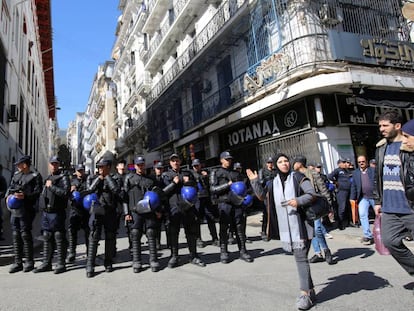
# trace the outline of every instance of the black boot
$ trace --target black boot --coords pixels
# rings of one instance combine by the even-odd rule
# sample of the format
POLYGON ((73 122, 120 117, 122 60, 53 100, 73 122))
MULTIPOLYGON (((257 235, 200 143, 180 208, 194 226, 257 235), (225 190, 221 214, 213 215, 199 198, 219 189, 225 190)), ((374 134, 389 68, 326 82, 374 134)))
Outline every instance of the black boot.
POLYGON ((248 253, 246 249, 245 242, 246 244, 245 229, 245 228, 243 224, 238 224, 236 227, 236 234, 237 242, 239 246, 240 254, 240 259, 241 259, 249 263, 253 261, 253 260, 249 254, 248 253))
POLYGON ((94 270, 97 251, 99 241, 101 234, 101 228, 100 226, 90 233, 89 240, 89 244, 87 254, 86 270, 86 274, 87 278, 92 278, 95 274, 94 270))
POLYGON ((326 249, 324 250, 325 258, 326 262, 330 265, 333 265, 337 263, 337 262, 333 257, 331 253, 330 249, 326 249))
POLYGON ((69 230, 68 241, 68 255, 66 259, 66 263, 72 263, 75 261, 76 255, 77 237, 77 230, 71 229, 69 230))
POLYGON ((216 246, 220 246, 215 222, 211 220, 208 220, 207 224, 208 224, 209 231, 211 235, 212 239, 212 245, 216 246))
POLYGON ((171 257, 168 263, 168 267, 170 268, 174 268, 178 266, 179 262, 178 251, 178 233, 172 230, 171 234, 170 235, 170 242, 171 248, 170 246, 171 252, 171 257))
POLYGON ((191 261, 190 262, 195 265, 202 267, 205 267, 205 263, 199 257, 197 253, 197 240, 195 235, 193 235, 189 234, 187 237, 187 241, 190 254, 191 261))
POLYGON ((12 234, 13 242, 14 262, 11 266, 9 270, 9 273, 15 273, 23 270, 22 258, 23 256, 23 243, 21 233, 18 231, 13 231, 12 234))
POLYGON ((155 229, 148 229, 147 232, 148 243, 149 249, 149 254, 151 271, 154 272, 158 272, 159 270, 159 264, 157 254, 156 235, 156 233, 155 229))
POLYGON ((50 271, 52 270, 52 262, 53 250, 52 237, 52 233, 48 231, 43 231, 43 260, 42 264, 32 271, 35 273, 50 271))
POLYGON ((225 264, 229 263, 229 256, 227 247, 227 243, 224 243, 220 242, 220 261, 225 264))
POLYGON ((33 247, 33 239, 32 235, 30 231, 23 231, 21 237, 22 235, 23 245, 23 251, 25 259, 25 261, 23 265, 23 272, 29 272, 33 270, 34 268, 33 247))
POLYGON ((113 265, 114 251, 116 248, 116 233, 114 232, 105 232, 105 259, 104 261, 105 271, 109 273, 114 271, 113 270, 113 265))
POLYGON ((138 273, 140 272, 142 268, 141 255, 141 238, 142 234, 140 230, 138 229, 133 229, 131 230, 132 258, 132 265, 133 271, 134 273, 138 273))
POLYGON ((65 263, 66 255, 66 250, 67 250, 65 234, 63 232, 57 231, 54 234, 55 238, 57 254, 57 263, 54 270, 54 274, 58 274, 62 273, 66 271, 66 261, 65 263))

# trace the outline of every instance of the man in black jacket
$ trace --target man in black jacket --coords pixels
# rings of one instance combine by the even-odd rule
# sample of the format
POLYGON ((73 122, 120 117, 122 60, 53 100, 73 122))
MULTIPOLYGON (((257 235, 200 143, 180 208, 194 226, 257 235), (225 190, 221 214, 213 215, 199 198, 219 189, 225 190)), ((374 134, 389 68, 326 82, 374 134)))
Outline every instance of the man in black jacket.
POLYGON ((89 222, 91 233, 90 233, 88 250, 86 268, 86 276, 89 278, 94 276, 95 274, 94 268, 98 244, 101 236, 102 229, 105 229, 105 255, 104 264, 106 272, 112 272, 113 270, 112 261, 114 256, 113 251, 115 247, 115 243, 117 226, 117 200, 120 190, 115 180, 111 177, 110 173, 112 161, 108 159, 103 159, 97 163, 98 175, 88 179, 88 184, 87 191, 91 193, 97 193, 98 201, 91 211, 89 222))
POLYGON ((17 209, 10 209, 11 213, 10 224, 11 222, 13 240, 14 262, 11 266, 9 272, 14 273, 22 270, 28 272, 34 269, 33 249, 32 226, 36 211, 35 208, 37 201, 42 190, 42 178, 40 174, 31 170, 31 157, 26 155, 20 158, 15 164, 18 170, 13 176, 10 185, 5 194, 8 202, 14 196, 19 201, 23 202, 21 207, 17 209), (27 258, 23 265, 22 261, 23 257, 27 258))
POLYGON ((407 230, 413 232, 414 230, 414 207, 413 198, 410 194, 409 185, 413 183, 406 179, 414 175, 413 154, 414 149, 409 147, 406 140, 408 135, 414 135, 414 124, 411 120, 401 127, 402 122, 402 118, 396 111, 387 111, 379 116, 378 120, 379 124, 379 129, 384 139, 377 143, 376 158, 377 165, 374 191, 375 205, 374 209, 376 214, 381 213, 381 237, 384 244, 388 249, 396 261, 412 276, 414 276, 414 254, 405 245, 402 240, 407 230))
POLYGON ((244 176, 233 170, 232 162, 233 158, 229 152, 225 151, 220 154, 221 167, 215 171, 212 171, 210 178, 210 189, 212 194, 217 196, 218 200, 218 205, 220 216, 220 261, 223 263, 229 263, 228 246, 228 234, 231 224, 235 224, 236 232, 236 237, 240 252, 240 259, 251 263, 253 260, 246 249, 246 240, 244 228, 244 209, 241 202, 236 202, 231 199, 230 187, 233 182, 237 182, 244 181, 244 176))
POLYGON ((53 239, 56 245, 57 255, 57 263, 54 270, 55 275, 66 271, 66 228, 65 224, 66 218, 66 211, 70 189, 70 181, 68 176, 59 169, 60 161, 57 156, 53 156, 49 161, 50 174, 45 180, 45 184, 39 200, 39 205, 42 211, 43 249, 43 261, 41 265, 34 270, 35 273, 49 271, 52 269, 53 246, 53 239))

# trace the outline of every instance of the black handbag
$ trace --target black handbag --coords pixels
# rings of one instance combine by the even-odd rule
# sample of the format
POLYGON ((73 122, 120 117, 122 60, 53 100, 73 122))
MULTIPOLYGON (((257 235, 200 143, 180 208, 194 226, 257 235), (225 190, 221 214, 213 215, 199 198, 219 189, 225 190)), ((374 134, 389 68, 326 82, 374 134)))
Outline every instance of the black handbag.
POLYGON ((330 206, 328 201, 324 196, 317 194, 316 193, 313 197, 313 201, 312 202, 309 206, 305 207, 305 211, 307 219, 308 220, 313 221, 326 216, 329 214, 330 210, 330 206))

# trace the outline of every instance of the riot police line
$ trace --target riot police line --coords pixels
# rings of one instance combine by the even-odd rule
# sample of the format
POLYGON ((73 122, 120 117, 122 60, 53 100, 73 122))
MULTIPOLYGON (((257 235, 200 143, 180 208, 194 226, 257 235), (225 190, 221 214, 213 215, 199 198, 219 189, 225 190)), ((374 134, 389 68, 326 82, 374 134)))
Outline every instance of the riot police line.
MULTIPOLYGON (((56 274, 66 272, 66 265, 75 263, 79 232, 83 230, 87 249, 86 274, 87 278, 95 276, 95 263, 100 238, 105 237, 104 266, 106 272, 112 272, 114 259, 117 253, 116 241, 121 221, 126 225, 133 272, 138 273, 142 270, 141 239, 144 234, 148 238, 149 264, 151 271, 156 272, 160 270, 158 255, 161 228, 165 228, 167 243, 171 253, 168 263, 169 268, 177 267, 180 263, 178 238, 180 230, 184 229, 189 251, 189 262, 203 268, 206 264, 197 251, 198 247, 203 247, 200 230, 200 225, 207 220, 213 244, 220 247, 220 261, 225 264, 230 262, 227 247, 229 240, 229 232, 234 232, 242 261, 253 262, 252 258, 246 249, 246 210, 253 202, 253 197, 248 188, 247 178, 230 166, 223 165, 208 170, 202 168, 199 159, 192 160, 192 168, 181 167, 181 160, 179 154, 172 154, 169 158, 169 166, 166 171, 162 165, 154 165, 154 171, 158 174, 147 175, 145 160, 141 155, 134 159, 134 172, 113 172, 113 162, 108 159, 102 159, 97 164, 97 173, 87 175, 83 165, 76 165, 73 177, 61 170, 59 157, 53 156, 49 161, 50 174, 43 180, 39 173, 31 169, 31 156, 23 156, 15 163, 17 170, 13 176, 6 195, 6 204, 9 211, 12 230, 14 260, 9 271, 11 273, 32 271, 36 273, 52 271, 56 274), (41 212, 41 239, 43 246, 41 265, 34 266, 32 226, 37 210, 41 212), (219 230, 217 234, 216 223, 219 223, 219 230), (67 214, 67 205, 71 209, 67 214)), ((224 160, 232 158, 228 152, 222 152, 219 158, 224 160)))

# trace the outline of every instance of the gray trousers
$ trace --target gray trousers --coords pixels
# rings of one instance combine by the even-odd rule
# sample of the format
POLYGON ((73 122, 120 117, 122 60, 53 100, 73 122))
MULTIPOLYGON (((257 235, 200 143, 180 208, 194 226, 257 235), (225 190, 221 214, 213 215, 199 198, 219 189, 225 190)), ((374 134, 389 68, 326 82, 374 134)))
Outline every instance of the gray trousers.
POLYGON ((302 249, 294 249, 293 252, 295 259, 297 267, 299 278, 300 286, 300 290, 308 292, 310 290, 314 288, 314 287, 311 275, 309 262, 308 259, 308 255, 311 243, 309 239, 307 243, 306 242, 306 247, 302 249))
POLYGON ((404 233, 407 229, 412 232, 414 232, 414 214, 402 214, 386 213, 382 213, 381 224, 381 237, 384 244, 388 249, 394 258, 410 275, 414 276, 414 254, 406 247, 402 241, 404 233))

